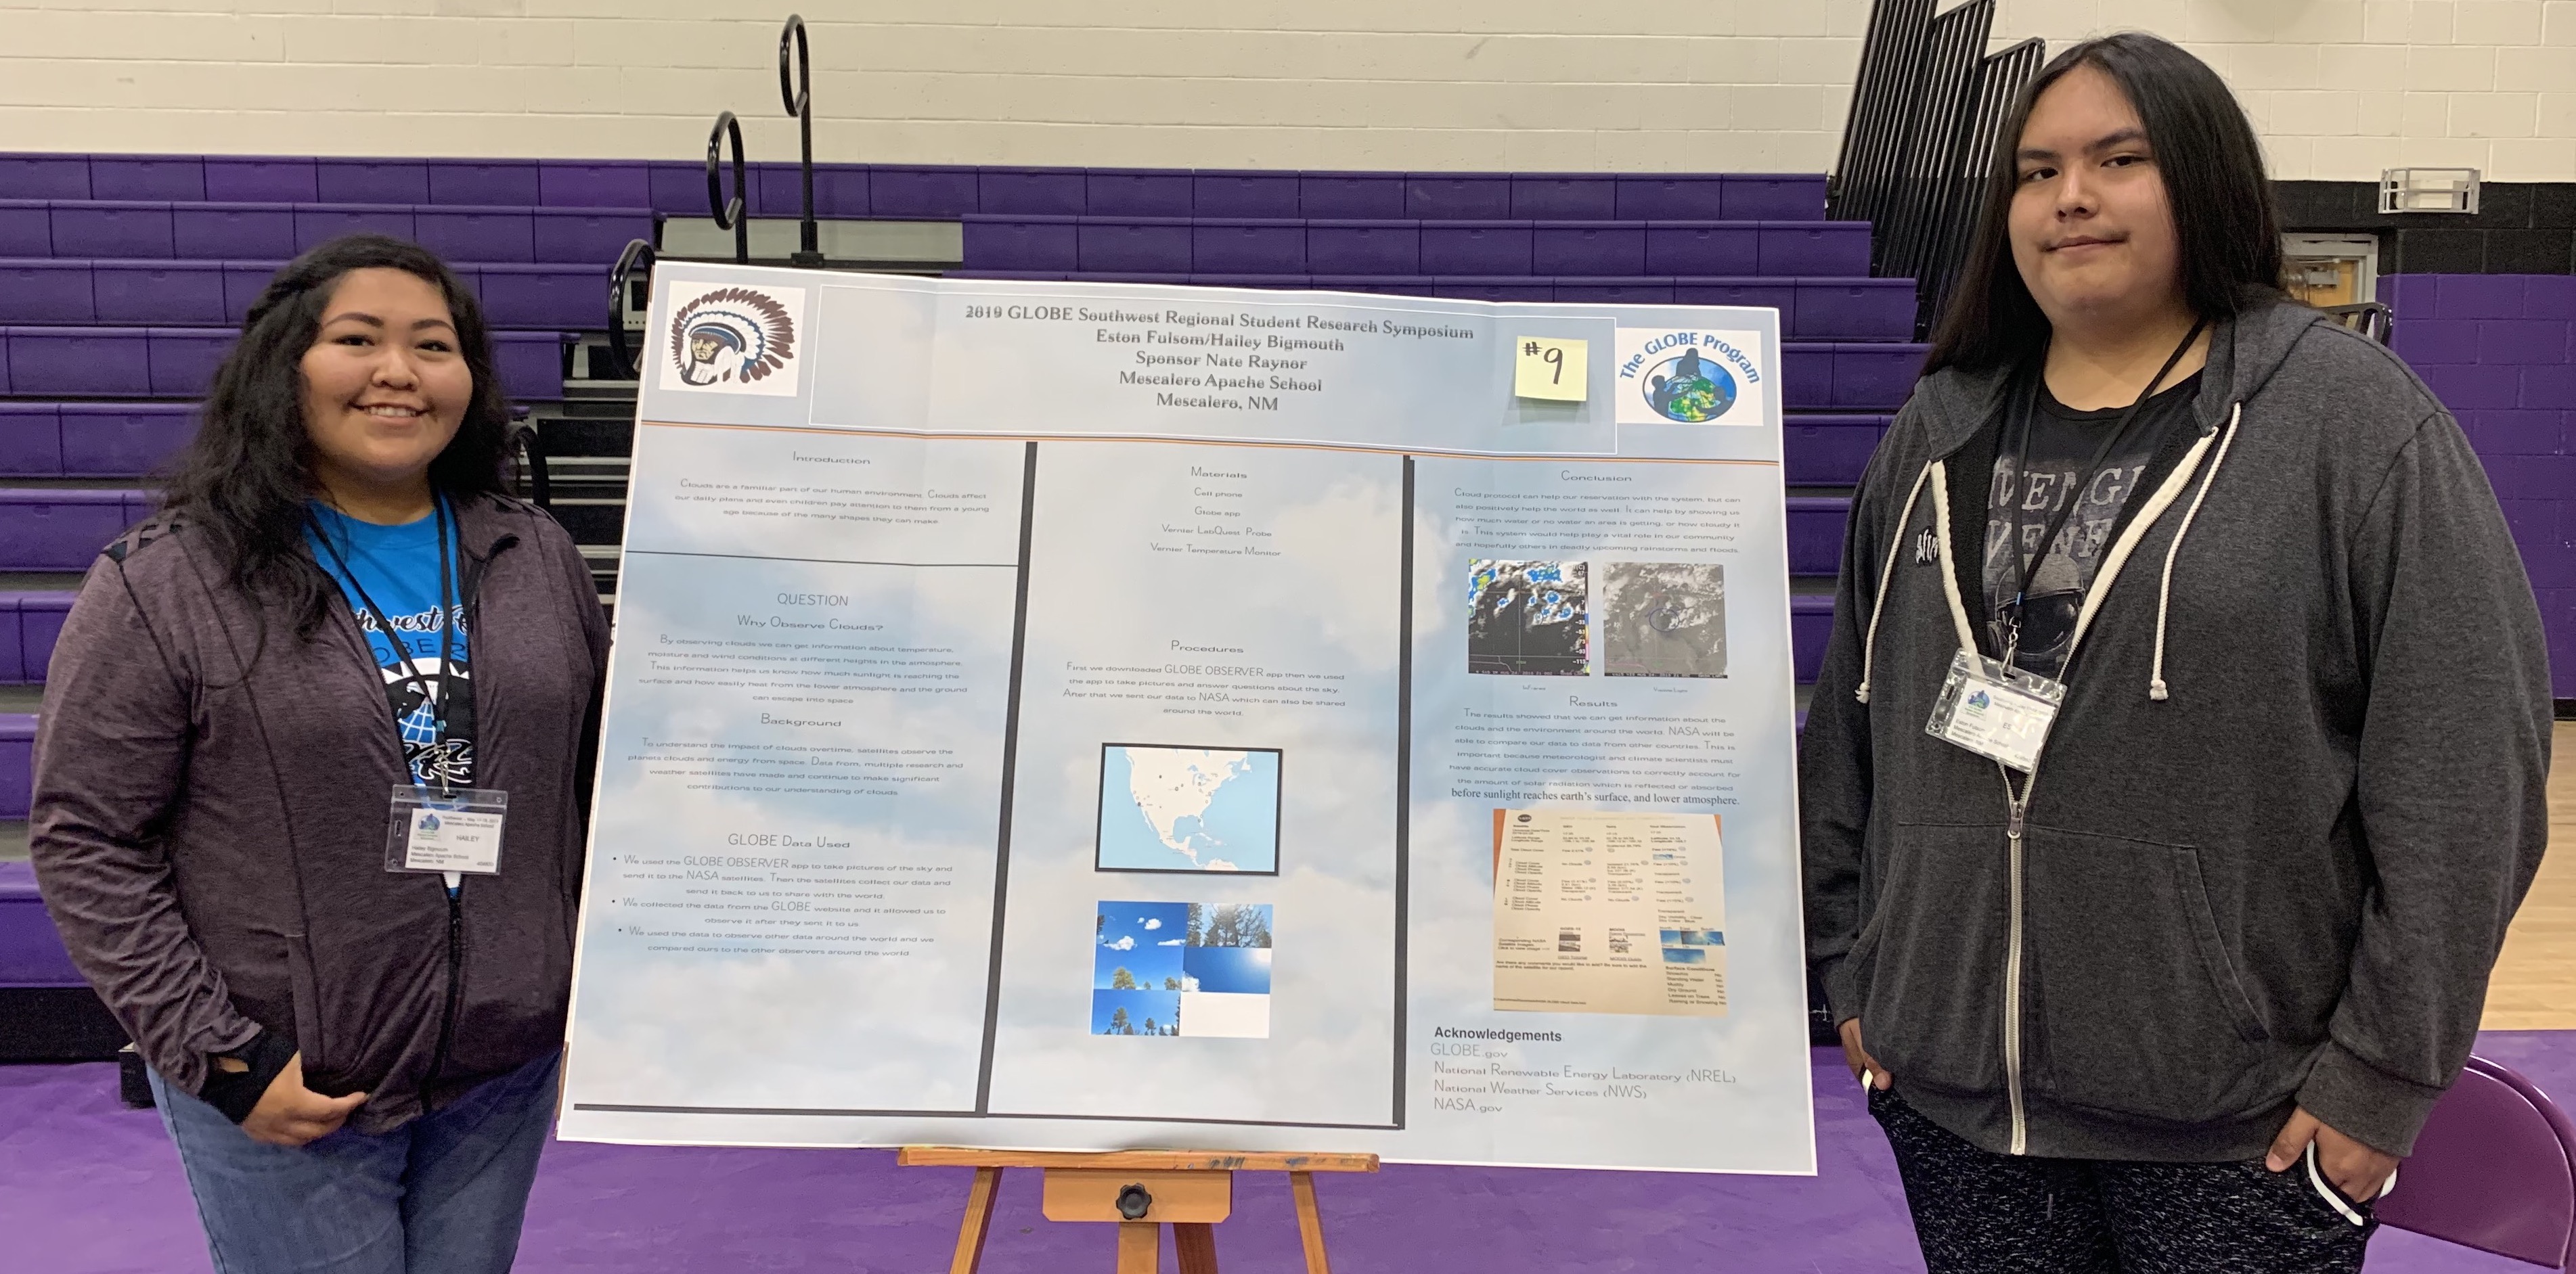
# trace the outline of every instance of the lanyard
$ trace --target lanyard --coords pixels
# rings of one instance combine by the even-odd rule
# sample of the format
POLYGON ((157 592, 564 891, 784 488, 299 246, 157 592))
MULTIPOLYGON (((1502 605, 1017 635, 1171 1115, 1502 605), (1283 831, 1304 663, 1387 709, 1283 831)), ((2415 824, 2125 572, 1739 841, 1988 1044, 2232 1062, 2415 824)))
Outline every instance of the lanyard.
MULTIPOLYGON (((317 536, 350 587, 392 645, 410 687, 431 703, 435 743, 443 742, 447 726, 447 701, 452 683, 453 637, 455 623, 452 568, 449 555, 447 506, 443 496, 434 501, 439 559, 440 603, 439 615, 441 672, 434 692, 410 655, 408 645, 385 612, 374 601, 331 539, 328 530, 316 521, 317 536)), ((453 794, 442 767, 435 766, 442 795, 453 794)))
MULTIPOLYGON (((2021 619, 2028 589, 2084 491, 2091 486, 2107 457, 2127 435, 2139 412, 2207 326, 2206 318, 2196 321, 2134 401, 2122 413, 2112 431, 2100 442, 2080 477, 2047 522, 2038 549, 2021 561, 2015 589, 2007 604, 2005 649, 2001 661, 2007 667, 2013 666, 2021 633, 2021 619)), ((2034 381, 2016 456, 2011 527, 2013 552, 2021 554, 2023 522, 2021 516, 2029 487, 2028 468, 2032 434, 2035 430, 2040 380, 2034 381)))

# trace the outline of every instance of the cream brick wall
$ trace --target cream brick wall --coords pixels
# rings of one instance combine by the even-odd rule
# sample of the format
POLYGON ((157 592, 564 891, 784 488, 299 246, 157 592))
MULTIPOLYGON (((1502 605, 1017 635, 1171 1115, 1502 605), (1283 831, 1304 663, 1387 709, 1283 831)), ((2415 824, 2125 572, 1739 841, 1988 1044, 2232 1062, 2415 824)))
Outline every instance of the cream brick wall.
MULTIPOLYGON (((1477 0, 1116 0, 787 0, 802 3, 816 48, 817 157, 860 161, 1327 168, 1824 170, 1836 154, 1868 0, 1477 0)), ((718 109, 741 113, 755 158, 789 157, 793 128, 779 113, 773 57, 784 5, 755 12, 680 0, 0 0, 0 146, 22 150, 690 158, 718 109)), ((2576 180, 2576 0, 2001 0, 1997 45, 2039 34, 2056 46, 2095 31, 2139 26, 2179 39, 2213 62, 2241 91, 2284 178, 2369 179, 2391 164, 2475 164, 2497 180, 2576 180)))

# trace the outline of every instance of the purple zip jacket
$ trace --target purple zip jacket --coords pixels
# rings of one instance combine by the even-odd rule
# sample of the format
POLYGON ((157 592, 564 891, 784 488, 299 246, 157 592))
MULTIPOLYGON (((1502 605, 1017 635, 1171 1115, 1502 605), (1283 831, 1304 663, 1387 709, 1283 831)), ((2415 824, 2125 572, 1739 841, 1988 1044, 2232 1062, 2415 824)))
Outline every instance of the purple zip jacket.
POLYGON ((74 959, 152 1067, 191 1093, 203 1089, 210 1055, 239 1047, 265 1030, 297 1043, 308 1087, 326 1094, 369 1093, 348 1126, 379 1134, 558 1047, 564 1036, 584 828, 609 630, 585 563, 566 531, 535 506, 496 496, 457 501, 477 732, 477 785, 509 792, 499 876, 468 876, 452 902, 439 875, 391 873, 384 866, 391 791, 409 780, 379 674, 340 590, 328 590, 329 616, 308 641, 296 638, 292 619, 233 590, 204 539, 184 523, 156 517, 110 545, 88 572, 53 656, 37 738, 30 853, 42 893, 74 959))

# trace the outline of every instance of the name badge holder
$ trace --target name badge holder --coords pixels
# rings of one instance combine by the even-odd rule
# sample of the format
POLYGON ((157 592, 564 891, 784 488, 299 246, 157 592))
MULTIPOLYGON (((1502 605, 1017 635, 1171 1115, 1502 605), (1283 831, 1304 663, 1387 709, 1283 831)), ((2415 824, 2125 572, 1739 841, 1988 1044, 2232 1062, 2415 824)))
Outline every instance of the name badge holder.
POLYGON ((1956 653, 1926 728, 1927 733, 2026 774, 2033 769, 2048 731, 2065 698, 2065 686, 2058 681, 2021 670, 1989 657, 1963 649, 1956 653))
POLYGON ((404 784, 392 792, 385 865, 388 871, 498 875, 508 793, 497 789, 455 788, 444 791, 404 784))

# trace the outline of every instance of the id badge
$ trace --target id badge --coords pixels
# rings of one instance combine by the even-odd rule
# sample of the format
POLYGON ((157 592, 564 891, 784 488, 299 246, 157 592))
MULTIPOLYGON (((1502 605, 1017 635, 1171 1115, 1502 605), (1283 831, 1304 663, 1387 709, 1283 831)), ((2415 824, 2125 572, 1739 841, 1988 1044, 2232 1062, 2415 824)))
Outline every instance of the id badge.
POLYGON ((1961 649, 1956 654, 1926 729, 1928 733, 2021 772, 2030 773, 2065 694, 2064 684, 2015 668, 1979 653, 1961 649))
POLYGON ((444 793, 410 784, 398 784, 392 792, 385 865, 388 871, 497 875, 508 796, 504 790, 459 788, 444 793))

